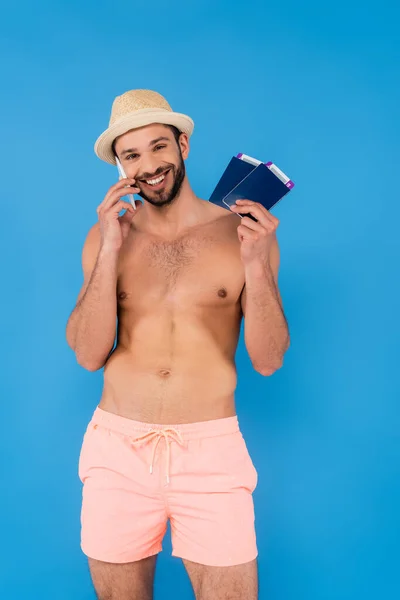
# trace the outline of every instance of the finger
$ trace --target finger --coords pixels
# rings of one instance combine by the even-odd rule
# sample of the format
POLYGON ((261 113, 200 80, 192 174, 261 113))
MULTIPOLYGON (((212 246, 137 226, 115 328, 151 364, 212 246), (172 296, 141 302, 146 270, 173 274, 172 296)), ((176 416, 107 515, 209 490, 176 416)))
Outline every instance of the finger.
POLYGON ((135 209, 133 207, 131 203, 120 200, 107 211, 113 214, 119 214, 120 210, 126 209, 128 213, 129 212, 134 214, 135 213, 135 209))
POLYGON ((241 208, 244 207, 250 207, 248 208, 254 207, 257 211, 258 209, 262 212, 260 213, 264 215, 269 219, 272 220, 275 224, 279 224, 279 220, 273 215, 260 203, 259 203, 245 199, 237 199, 236 202, 237 206, 241 208))
MULTIPOLYGON (((125 178, 122 179, 112 186, 111 186, 102 202, 100 203, 99 208, 109 204, 110 200, 114 194, 125 189, 128 190, 133 190, 131 191, 126 191, 125 194, 119 194, 118 198, 130 193, 138 193, 139 189, 137 186, 130 187, 135 184, 135 180, 132 178, 125 178), (129 188, 125 186, 130 186, 129 188)), ((114 199, 115 202, 115 196, 114 199)))
POLYGON ((250 239, 256 241, 258 240, 259 234, 245 226, 241 225, 237 228, 238 236, 239 234, 239 240, 240 238, 245 239, 250 239))
POLYGON ((245 211, 244 213, 235 205, 231 205, 229 208, 235 213, 242 219, 243 218, 245 214, 247 214, 249 218, 255 222, 258 222, 258 219, 250 214, 250 212, 245 211))
MULTIPOLYGON (((135 217, 139 209, 140 208, 137 208, 132 210, 126 210, 126 211, 123 215, 118 217, 118 221, 119 220, 121 224, 126 223, 131 223, 132 221, 135 217)), ((138 207, 143 205, 140 203, 138 203, 138 207)))
POLYGON ((275 221, 268 215, 263 212, 259 207, 255 206, 243 207, 237 207, 236 212, 240 212, 243 216, 247 214, 249 218, 253 219, 266 230, 269 231, 276 229, 278 225, 279 221, 275 221))
POLYGON ((111 207, 121 198, 130 194, 134 194, 140 192, 139 188, 135 187, 131 187, 127 188, 124 186, 116 190, 106 199, 99 205, 98 209, 101 211, 107 210, 111 207))
POLYGON ((135 179, 126 177, 127 178, 122 178, 120 179, 114 184, 110 187, 104 199, 105 200, 107 200, 110 196, 113 193, 117 190, 122 188, 125 186, 130 185, 134 185, 135 183, 135 179))
POLYGON ((118 199, 128 195, 138 193, 140 190, 140 188, 136 186, 132 186, 126 187, 127 186, 122 186, 122 187, 114 191, 105 202, 104 205, 106 207, 110 206, 118 200, 118 199))
POLYGON ((143 202, 139 201, 135 201, 135 206, 134 208, 130 201, 129 204, 129 205, 133 210, 133 214, 136 215, 139 210, 143 207, 143 202))
POLYGON ((257 232, 262 233, 266 230, 265 229, 258 221, 255 221, 250 218, 246 216, 244 216, 241 220, 241 225, 243 225, 257 232))
POLYGON ((142 202, 136 202, 136 206, 135 210, 130 203, 129 205, 132 210, 125 210, 127 211, 123 215, 118 217, 119 221, 123 224, 124 223, 131 223, 132 221, 140 210, 142 208, 143 204, 142 202))
POLYGON ((234 205, 230 208, 237 214, 239 213, 241 214, 245 214, 247 213, 253 215, 261 224, 265 226, 269 220, 267 214, 263 211, 264 207, 255 203, 250 203, 246 204, 234 205))

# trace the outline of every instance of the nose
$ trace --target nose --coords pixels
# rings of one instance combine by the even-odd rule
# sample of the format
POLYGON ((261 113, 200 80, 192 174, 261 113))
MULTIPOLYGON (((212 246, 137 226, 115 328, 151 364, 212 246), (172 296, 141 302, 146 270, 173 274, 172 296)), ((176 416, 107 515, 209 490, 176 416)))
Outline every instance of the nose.
POLYGON ((161 166, 157 158, 153 155, 148 156, 143 155, 140 160, 140 164, 138 166, 137 173, 138 179, 148 179, 160 172, 166 169, 161 166))

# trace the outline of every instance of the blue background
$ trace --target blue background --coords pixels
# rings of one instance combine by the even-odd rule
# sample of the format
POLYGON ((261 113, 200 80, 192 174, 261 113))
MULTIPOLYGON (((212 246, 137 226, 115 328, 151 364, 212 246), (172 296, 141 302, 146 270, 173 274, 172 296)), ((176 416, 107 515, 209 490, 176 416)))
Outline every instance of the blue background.
MULTIPOLYGON (((79 546, 80 483, 76 471, 82 435, 101 394, 102 372, 90 373, 79 367, 65 340, 65 326, 82 283, 81 250, 87 231, 97 220, 96 208, 117 178, 116 169, 98 160, 93 151, 94 140, 107 126, 113 97, 133 88, 152 88, 164 94, 174 109, 192 116, 196 125, 187 167, 192 186, 199 196, 207 199, 231 156, 239 151, 276 163, 295 180, 296 188, 272 211, 280 220, 278 235, 281 251, 280 288, 292 338, 282 369, 267 379, 252 371, 241 340, 238 350, 239 382, 236 399, 239 419, 260 479, 255 495, 261 600, 337 600, 399 597, 400 471, 398 385, 399 226, 398 177, 400 120, 398 10, 395 2, 278 2, 185 2, 50 2, 3 5, 0 24, 1 76, 1 217, 0 250, 2 259, 0 420, 1 492, 0 598, 14 599, 77 600, 94 598, 86 563, 79 546)), ((156 600, 193 597, 182 563, 170 557, 170 539, 167 535, 156 573, 156 600)))

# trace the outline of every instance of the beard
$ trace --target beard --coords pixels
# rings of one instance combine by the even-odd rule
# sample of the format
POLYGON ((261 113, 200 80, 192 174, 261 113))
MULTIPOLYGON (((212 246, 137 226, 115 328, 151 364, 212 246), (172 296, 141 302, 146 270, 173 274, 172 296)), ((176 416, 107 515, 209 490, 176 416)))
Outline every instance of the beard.
MULTIPOLYGON (((169 182, 167 186, 159 191, 155 190, 151 194, 143 190, 139 183, 140 189, 139 196, 151 204, 156 207, 162 207, 170 205, 178 195, 181 189, 185 176, 185 164, 180 151, 180 156, 178 165, 171 165, 167 174, 167 177, 172 179, 172 186, 169 182)), ((165 173, 165 167, 161 170, 165 173)), ((155 173, 155 177, 159 174, 155 173)))

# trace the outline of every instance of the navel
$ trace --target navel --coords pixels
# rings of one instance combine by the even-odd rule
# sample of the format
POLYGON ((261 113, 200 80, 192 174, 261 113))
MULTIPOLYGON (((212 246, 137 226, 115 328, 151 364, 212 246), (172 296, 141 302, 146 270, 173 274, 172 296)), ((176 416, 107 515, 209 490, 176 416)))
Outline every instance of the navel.
POLYGON ((158 372, 158 374, 162 377, 168 377, 171 373, 171 369, 160 369, 158 372))
POLYGON ((227 290, 224 288, 220 288, 218 291, 218 296, 222 298, 225 298, 227 295, 227 290))

